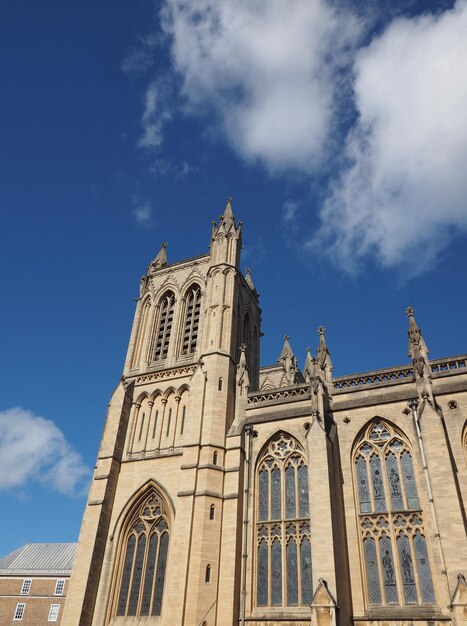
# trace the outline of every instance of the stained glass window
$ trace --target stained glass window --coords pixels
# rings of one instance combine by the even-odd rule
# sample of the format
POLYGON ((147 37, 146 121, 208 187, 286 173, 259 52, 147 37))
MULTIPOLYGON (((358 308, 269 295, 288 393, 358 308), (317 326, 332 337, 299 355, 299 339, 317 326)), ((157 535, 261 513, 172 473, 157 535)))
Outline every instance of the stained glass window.
POLYGON ((279 433, 270 442, 267 448, 259 460, 257 479, 257 527, 256 600, 257 606, 272 606, 279 607, 308 605, 311 601, 312 589, 311 552, 308 495, 308 471, 302 449, 296 440, 283 433, 279 433))
POLYGON ((291 606, 298 605, 298 590, 297 547, 294 537, 287 544, 286 549, 287 571, 287 605, 291 606))
POLYGON ((278 538, 274 538, 271 549, 271 605, 276 606, 282 604, 282 550, 280 542, 278 538))
POLYGON ((429 563, 427 549, 425 539, 418 530, 414 535, 413 542, 415 551, 415 555, 417 563, 417 567, 419 578, 419 583, 424 603, 432 603, 435 601, 433 585, 429 563))
POLYGON ((281 519, 281 473, 279 468, 275 467, 271 473, 272 479, 272 485, 271 508, 271 519, 276 520, 281 519))
POLYGON ((266 606, 268 603, 268 547, 266 541, 262 540, 259 544, 258 548, 257 571, 257 602, 258 606, 266 606))
POLYGON ((264 521, 268 519, 268 503, 269 481, 269 474, 267 470, 262 470, 259 474, 259 511, 258 518, 260 521, 264 521))
POLYGON ((395 566, 392 551, 391 539, 384 533, 379 540, 380 548, 380 557, 383 570, 383 578, 384 590, 387 604, 398 604, 398 597, 396 583, 396 577, 395 566))
POLYGON ((289 519, 296 517, 296 510, 295 495, 296 481, 295 470, 293 466, 289 465, 285 471, 286 489, 286 517, 289 519))
POLYGON ((298 477, 299 499, 299 517, 307 517, 309 514, 308 482, 308 475, 307 468, 302 462, 298 469, 298 477))
POLYGON ((411 456, 408 452, 404 451, 401 456, 402 471, 403 471, 406 495, 408 502, 408 509, 419 509, 419 501, 412 460, 411 456))
POLYGON ((402 579, 405 601, 408 604, 417 604, 417 595, 415 583, 413 564, 408 537, 402 534, 397 537, 397 544, 399 553, 399 557, 402 573, 402 579))
POLYGON ((356 463, 357 467, 357 482, 359 494, 360 504, 360 513, 367 513, 371 511, 371 505, 369 488, 368 483, 367 463, 363 457, 359 456, 356 463))
POLYGON ((379 420, 368 426, 358 440, 355 449, 355 478, 359 504, 359 520, 365 566, 368 604, 378 606, 382 605, 393 606, 432 604, 435 600, 428 550, 423 532, 423 516, 420 507, 412 457, 409 446, 402 434, 388 424, 379 420), (371 476, 371 488, 367 483, 371 476))
POLYGON ((127 611, 127 615, 136 615, 138 601, 140 592, 140 588, 146 544, 146 537, 144 534, 139 537, 133 571, 133 577, 131 587, 129 604, 127 611))
POLYGON ((154 534, 151 538, 148 554, 148 562, 146 571, 140 615, 149 615, 154 575, 158 542, 158 535, 154 534))
POLYGON ((169 539, 165 507, 158 495, 152 493, 139 507, 133 515, 133 521, 129 526, 121 576, 116 611, 117 617, 126 615, 137 616, 160 615, 161 611, 167 555, 169 539))
POLYGON ((376 552, 375 543, 374 539, 371 537, 365 537, 363 544, 364 544, 365 560, 370 604, 380 605, 382 603, 380 585, 376 552))

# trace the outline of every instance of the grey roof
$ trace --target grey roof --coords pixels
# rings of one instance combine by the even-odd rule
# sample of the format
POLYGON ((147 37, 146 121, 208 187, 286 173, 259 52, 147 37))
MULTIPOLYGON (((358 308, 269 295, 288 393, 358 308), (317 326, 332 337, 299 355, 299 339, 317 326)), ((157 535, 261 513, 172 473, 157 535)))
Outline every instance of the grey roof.
POLYGON ((0 559, 0 576, 25 575, 70 575, 77 544, 75 543, 31 543, 23 546, 0 559))

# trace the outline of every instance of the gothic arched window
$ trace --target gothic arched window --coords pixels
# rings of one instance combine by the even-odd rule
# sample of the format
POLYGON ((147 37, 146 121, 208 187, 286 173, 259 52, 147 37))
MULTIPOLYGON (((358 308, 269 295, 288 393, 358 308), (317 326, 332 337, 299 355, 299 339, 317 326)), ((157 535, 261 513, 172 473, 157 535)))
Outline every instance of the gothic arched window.
POLYGON ((308 496, 308 471, 303 450, 295 439, 284 433, 279 433, 271 441, 259 460, 256 481, 256 604, 260 607, 268 607, 305 606, 310 604, 312 593, 311 552, 310 526, 308 496))
POLYGON ((195 352, 196 348, 198 335, 201 303, 201 288, 197 285, 193 285, 188 292, 186 298, 186 306, 182 350, 182 354, 191 354, 195 352))
POLYGON ((118 588, 116 616, 156 616, 161 614, 164 585, 169 539, 169 530, 167 513, 164 504, 154 491, 144 502, 133 516, 124 537, 123 546, 122 566, 118 588))
POLYGON ((158 327, 156 338, 156 345, 154 355, 154 360, 159 360, 164 359, 167 357, 171 332, 173 323, 175 301, 175 297, 173 293, 169 291, 162 298, 159 304, 160 309, 158 327))
POLYGON ((434 591, 417 486, 410 447, 402 434, 381 419, 371 422, 357 441, 354 453, 354 463, 357 504, 368 600, 370 606, 397 606, 431 604, 435 602, 434 591))

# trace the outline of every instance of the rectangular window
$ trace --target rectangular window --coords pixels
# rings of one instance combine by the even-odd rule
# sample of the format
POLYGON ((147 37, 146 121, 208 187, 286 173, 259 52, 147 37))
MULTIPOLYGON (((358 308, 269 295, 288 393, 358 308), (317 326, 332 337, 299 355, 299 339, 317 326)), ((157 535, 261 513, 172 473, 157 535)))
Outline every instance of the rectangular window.
POLYGON ((15 610, 14 616, 14 620, 19 621, 21 621, 23 618, 25 610, 25 603, 18 603, 15 610))
POLYGON ((64 591, 65 581, 64 579, 59 579, 56 581, 55 592, 54 590, 54 595, 59 596, 63 595, 64 591))
POLYGON ((23 582, 21 590, 21 595, 29 595, 32 582, 32 579, 24 579, 23 582))
POLYGON ((52 604, 50 607, 48 619, 49 622, 56 622, 58 618, 58 616, 60 605, 58 604, 52 604))

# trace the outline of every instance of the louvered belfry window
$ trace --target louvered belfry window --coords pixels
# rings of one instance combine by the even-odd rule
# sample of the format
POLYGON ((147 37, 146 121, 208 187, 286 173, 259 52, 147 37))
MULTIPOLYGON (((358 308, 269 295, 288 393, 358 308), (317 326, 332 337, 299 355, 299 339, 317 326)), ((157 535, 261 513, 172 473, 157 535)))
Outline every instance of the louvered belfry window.
POLYGON ((194 285, 189 291, 186 297, 186 309, 184 329, 182 350, 182 354, 191 354, 195 352, 197 344, 199 325, 201 302, 201 290, 198 285, 194 285))
POLYGON ((422 515, 410 447, 402 434, 382 420, 375 420, 366 429, 363 435, 358 440, 354 455, 354 465, 359 517, 359 523, 366 582, 368 604, 373 607, 432 605, 435 599, 422 515))
POLYGON ((170 337, 173 324, 175 301, 175 295, 171 292, 167 292, 160 301, 160 311, 154 358, 156 360, 166 359, 168 353, 170 337))
POLYGON ((305 606, 310 604, 312 595, 311 546, 308 495, 308 471, 303 450, 294 438, 284 433, 280 433, 272 439, 259 461, 256 482, 256 601, 257 607, 282 607, 305 606))
POLYGON ((124 546, 123 565, 120 578, 116 616, 157 616, 161 614, 164 585, 169 539, 169 530, 167 517, 163 503, 154 492, 145 501, 133 518, 124 540, 124 546))

